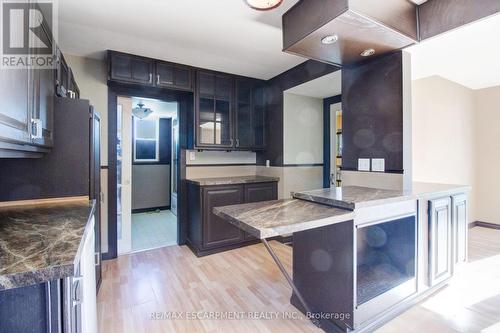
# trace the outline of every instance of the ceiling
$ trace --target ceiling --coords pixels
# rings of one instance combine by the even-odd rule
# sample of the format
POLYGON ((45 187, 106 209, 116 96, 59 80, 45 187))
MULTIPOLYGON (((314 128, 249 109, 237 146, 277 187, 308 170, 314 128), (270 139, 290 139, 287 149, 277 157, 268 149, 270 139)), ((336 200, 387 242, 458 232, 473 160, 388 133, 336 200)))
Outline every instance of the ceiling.
POLYGON ((188 0, 176 1, 154 0, 84 0, 59 0, 59 43, 64 53, 95 58, 103 58, 105 50, 110 49, 236 74, 265 79, 271 78, 293 67, 306 59, 282 52, 281 16, 298 0, 285 0, 281 7, 269 12, 261 12, 250 9, 242 0, 188 0))
POLYGON ((176 102, 165 102, 153 99, 142 98, 132 97, 132 104, 135 108, 139 103, 144 104, 144 107, 153 110, 152 117, 165 118, 177 118, 177 110, 178 106, 176 102))
POLYGON ((500 85, 500 40, 499 36, 500 30, 500 15, 496 15, 441 35, 406 49, 411 53, 412 65, 412 79, 418 79, 437 75, 472 89, 481 89, 500 85))
POLYGON ((340 95, 341 93, 341 71, 339 70, 330 74, 320 77, 289 89, 284 92, 288 93, 292 93, 298 95, 306 96, 323 99, 324 98, 340 95))

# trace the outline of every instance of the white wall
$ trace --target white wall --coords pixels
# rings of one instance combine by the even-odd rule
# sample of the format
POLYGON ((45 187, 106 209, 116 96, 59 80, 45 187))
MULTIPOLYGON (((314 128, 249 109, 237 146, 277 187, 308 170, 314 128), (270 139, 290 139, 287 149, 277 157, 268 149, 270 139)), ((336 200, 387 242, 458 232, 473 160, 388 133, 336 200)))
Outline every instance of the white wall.
POLYGON ((289 93, 284 93, 284 121, 283 125, 284 133, 284 164, 316 164, 323 163, 323 103, 322 99, 302 96, 289 93))
POLYGON ((475 119, 477 132, 476 131, 475 158, 477 165, 476 193, 477 197, 476 206, 476 220, 493 223, 500 224, 500 196, 499 192, 500 186, 500 131, 499 127, 500 121, 500 86, 496 87, 490 88, 475 91, 476 113, 475 119))
POLYGON ((476 126, 475 119, 477 115, 475 103, 475 91, 437 76, 427 78, 413 81, 412 90, 413 100, 412 111, 412 153, 413 179, 417 181, 471 185, 472 189, 469 208, 471 221, 476 220, 476 211, 477 193, 476 176, 482 167, 476 163, 476 126))

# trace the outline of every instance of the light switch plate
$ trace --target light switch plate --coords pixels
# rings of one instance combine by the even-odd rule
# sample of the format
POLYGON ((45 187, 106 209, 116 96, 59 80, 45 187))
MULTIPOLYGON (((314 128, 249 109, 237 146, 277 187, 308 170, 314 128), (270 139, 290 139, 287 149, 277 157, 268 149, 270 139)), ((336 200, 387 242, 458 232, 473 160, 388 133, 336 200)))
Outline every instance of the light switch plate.
POLYGON ((192 152, 189 152, 189 160, 192 161, 196 160, 196 155, 194 151, 190 151, 192 152))
POLYGON ((371 162, 372 167, 372 171, 377 172, 385 172, 385 159, 383 158, 373 158, 371 162))
POLYGON ((366 158, 359 158, 358 161, 358 171, 370 171, 370 159, 366 158))

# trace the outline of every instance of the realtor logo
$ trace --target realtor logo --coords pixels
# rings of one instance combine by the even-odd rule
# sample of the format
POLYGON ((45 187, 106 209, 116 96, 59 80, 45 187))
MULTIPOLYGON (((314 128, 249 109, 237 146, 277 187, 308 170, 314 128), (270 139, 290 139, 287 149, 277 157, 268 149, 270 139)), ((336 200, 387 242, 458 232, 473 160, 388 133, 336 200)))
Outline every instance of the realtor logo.
POLYGON ((1 68, 8 69, 37 68, 54 68, 54 51, 55 47, 54 36, 54 6, 52 1, 6 0, 1 0, 2 55, 1 68))

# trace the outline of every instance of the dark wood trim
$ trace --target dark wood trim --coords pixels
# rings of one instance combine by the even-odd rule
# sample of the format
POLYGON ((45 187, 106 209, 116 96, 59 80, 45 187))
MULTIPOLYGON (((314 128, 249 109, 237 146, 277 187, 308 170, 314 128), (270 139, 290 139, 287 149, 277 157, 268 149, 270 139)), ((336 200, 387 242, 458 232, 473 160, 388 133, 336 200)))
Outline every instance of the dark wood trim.
POLYGON ((132 209, 132 214, 150 212, 152 212, 160 210, 170 210, 171 208, 171 206, 169 204, 168 206, 152 207, 148 208, 132 209))
POLYGON ((498 224, 487 222, 479 221, 475 221, 469 224, 469 228, 480 227, 491 229, 500 230, 500 224, 498 224))
POLYGON ((194 101, 192 92, 172 90, 134 84, 125 84, 117 82, 108 81, 108 166, 109 170, 108 179, 108 253, 102 255, 104 260, 112 259, 117 257, 117 195, 116 191, 117 181, 116 166, 117 168, 116 153, 116 148, 117 118, 116 113, 118 96, 137 96, 156 99, 168 102, 178 102, 179 131, 178 164, 178 213, 177 217, 178 223, 178 245, 184 245, 187 233, 185 217, 187 210, 187 200, 185 196, 185 188, 182 181, 185 177, 185 171, 186 167, 185 156, 182 151, 187 148, 188 135, 187 134, 188 118, 190 111, 192 114, 194 101))
POLYGON ((404 172, 404 170, 387 170, 384 172, 366 171, 362 171, 358 170, 355 168, 350 168, 342 167, 341 170, 344 171, 351 171, 369 173, 379 173, 384 174, 382 173, 399 174, 403 174, 404 172))
POLYGON ((236 166, 255 166, 258 164, 254 163, 230 163, 226 164, 187 164, 186 167, 217 167, 236 166))
POLYGON ((330 153, 331 149, 331 134, 330 136, 331 129, 330 122, 331 124, 330 109, 332 104, 342 103, 342 95, 338 95, 323 99, 323 162, 323 188, 330 188, 331 160, 332 158, 330 153))
POLYGON ((325 165, 322 163, 314 163, 312 164, 283 164, 282 167, 321 167, 325 165))

